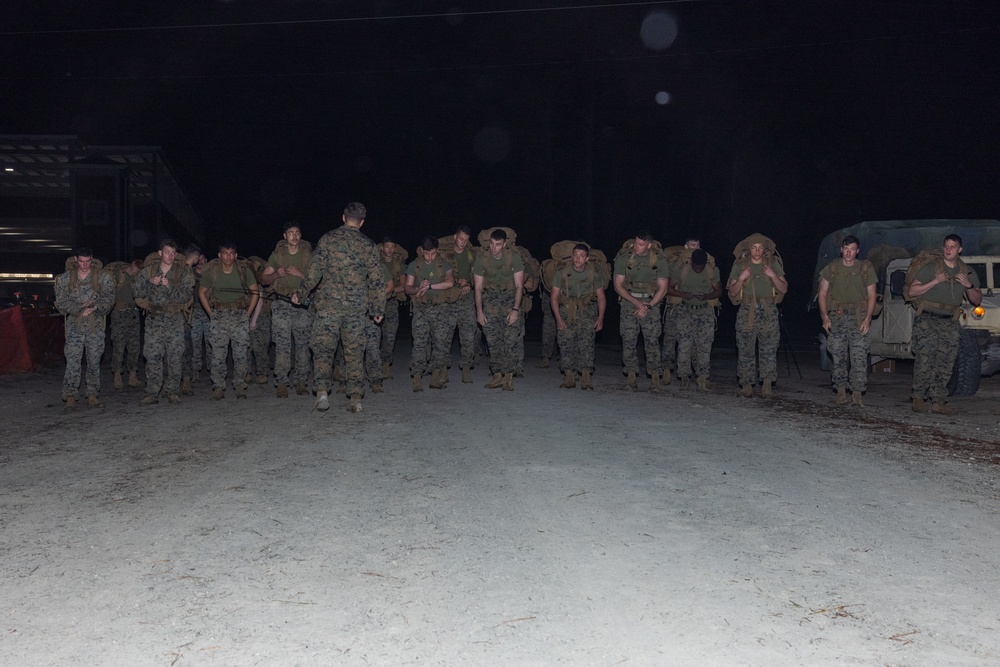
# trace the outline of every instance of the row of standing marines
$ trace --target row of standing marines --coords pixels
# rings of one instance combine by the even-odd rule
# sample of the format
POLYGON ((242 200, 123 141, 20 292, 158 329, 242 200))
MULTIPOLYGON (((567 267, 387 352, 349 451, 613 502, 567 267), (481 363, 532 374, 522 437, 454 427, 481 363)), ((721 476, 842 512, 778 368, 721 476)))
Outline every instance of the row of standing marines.
MULTIPOLYGON (((484 334, 492 377, 485 388, 512 390, 514 378, 524 371, 524 316, 531 304, 529 292, 542 282, 543 335, 541 368, 549 365, 557 343, 563 388, 593 389, 595 335, 603 328, 609 281, 619 299, 623 370, 628 388, 637 389, 640 374, 638 340, 642 334, 650 390, 657 391, 675 376, 682 385, 710 391, 710 357, 722 287, 718 266, 696 238, 666 250, 645 231, 626 242, 610 266, 602 252, 572 240, 553 245, 552 258, 539 266, 504 227, 480 233, 478 249, 471 244, 472 231, 463 225, 445 239, 426 237, 408 266, 405 251, 388 237, 378 246, 362 232, 366 208, 356 201, 344 208, 343 225, 325 234, 315 248, 302 239, 299 224, 289 222, 268 261, 239 259, 234 243, 223 243, 211 262, 193 245, 182 255, 169 239, 145 261, 101 266, 88 248, 78 249, 56 281, 56 306, 66 319, 64 402, 71 411, 79 398, 83 356, 88 362, 83 385, 89 406, 101 407, 99 367, 105 344, 105 317, 110 314, 115 388, 143 386, 137 377, 141 318, 144 313, 145 392, 140 404, 177 403, 199 377, 203 341, 209 352, 213 399, 224 399, 230 350, 233 361, 232 384, 236 398, 246 398, 249 381, 270 382, 269 347, 274 344, 273 380, 278 398, 315 393, 317 410, 326 411, 338 384, 351 412, 361 412, 366 380, 373 393, 382 392, 382 380, 390 376, 401 302, 411 302, 413 347, 410 370, 413 391, 422 391, 426 375, 431 389, 446 389, 454 334, 459 332, 461 381, 470 384, 484 334)), ((770 238, 755 233, 738 244, 725 292, 739 308, 736 320, 739 392, 743 397, 771 397, 780 335, 778 305, 788 288, 780 256, 770 238)), ((913 408, 951 414, 945 385, 958 347, 955 309, 966 299, 975 305, 981 299, 976 275, 960 262, 961 238, 946 238, 940 263, 930 264, 915 279, 911 291, 927 300, 915 321, 913 408)), ((867 383, 868 331, 875 306, 875 274, 869 262, 857 259, 859 241, 846 237, 841 256, 820 273, 818 296, 823 326, 829 335, 836 403, 860 405, 867 383)))

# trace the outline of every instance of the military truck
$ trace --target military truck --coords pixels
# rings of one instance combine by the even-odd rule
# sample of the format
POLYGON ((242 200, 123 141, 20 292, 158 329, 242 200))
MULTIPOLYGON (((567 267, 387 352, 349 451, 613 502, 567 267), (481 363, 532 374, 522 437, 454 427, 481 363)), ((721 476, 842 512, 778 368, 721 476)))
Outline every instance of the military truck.
MULTIPOLYGON (((1000 371, 1000 220, 909 220, 865 222, 839 230, 827 236, 821 244, 815 274, 817 285, 819 273, 824 266, 839 256, 841 240, 848 235, 855 235, 861 242, 859 257, 872 262, 879 280, 877 288, 880 312, 872 319, 870 365, 886 359, 913 359, 911 340, 915 310, 903 297, 905 275, 911 259, 922 250, 940 250, 945 236, 954 233, 963 238, 963 261, 976 271, 984 295, 979 307, 963 304, 960 322, 962 327, 959 350, 949 387, 950 394, 957 396, 972 396, 979 390, 980 378, 1000 371)), ((830 368, 825 334, 820 334, 820 360, 822 368, 830 368)))

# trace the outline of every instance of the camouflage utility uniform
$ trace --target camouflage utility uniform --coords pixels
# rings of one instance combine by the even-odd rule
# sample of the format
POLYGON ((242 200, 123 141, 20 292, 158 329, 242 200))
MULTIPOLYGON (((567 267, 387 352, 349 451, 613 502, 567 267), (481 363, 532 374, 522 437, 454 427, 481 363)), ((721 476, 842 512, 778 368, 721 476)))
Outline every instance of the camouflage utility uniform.
POLYGON ((317 244, 304 280, 297 291, 299 300, 305 300, 311 291, 317 289, 312 298, 315 315, 310 343, 313 353, 315 391, 328 393, 333 386, 333 357, 339 342, 343 341, 345 357, 345 372, 348 398, 361 398, 364 394, 364 373, 365 321, 367 317, 379 317, 383 315, 385 285, 375 244, 358 229, 344 225, 325 234, 317 244))
MULTIPOLYGON (((683 383, 688 381, 693 371, 697 381, 708 380, 710 376, 710 360, 716 325, 716 311, 714 305, 701 298, 684 299, 670 307, 675 315, 677 348, 676 367, 677 376, 683 383)), ((719 269, 713 265, 707 266, 700 272, 695 271, 686 263, 671 267, 671 281, 679 291, 705 295, 710 294, 720 281, 719 269)))
MULTIPOLYGON (((595 364, 595 355, 596 325, 599 315, 597 296, 597 290, 605 288, 604 279, 589 261, 582 271, 577 271, 569 261, 562 266, 557 269, 552 282, 553 290, 558 289, 559 316, 566 325, 566 329, 557 331, 558 343, 560 352, 559 367, 563 373, 570 371, 576 373, 593 372, 595 364)), ((553 329, 556 328, 553 315, 553 329)), ((551 295, 549 301, 551 309, 551 295)), ((549 293, 543 290, 543 294, 549 293)))
POLYGON ((473 249, 467 245, 463 253, 450 253, 449 259, 453 266, 454 283, 457 288, 461 280, 465 280, 469 287, 461 289, 458 300, 448 306, 452 312, 449 320, 452 324, 447 336, 447 346, 450 354, 454 328, 457 328, 460 346, 460 358, 459 367, 465 372, 473 368, 481 335, 481 331, 476 320, 473 267, 476 255, 473 249))
MULTIPOLYGON (((413 342, 410 371, 412 376, 418 379, 429 372, 436 374, 447 369, 450 353, 451 338, 454 330, 453 309, 445 299, 451 290, 435 291, 432 286, 423 296, 411 295, 412 309, 412 322, 411 326, 413 342)), ((433 285, 444 281, 448 271, 452 271, 452 266, 439 255, 429 263, 421 257, 411 262, 406 271, 407 278, 413 276, 413 285, 418 287, 426 279, 433 285)))
POLYGON ((250 304, 252 300, 248 287, 256 284, 253 272, 239 260, 233 265, 233 270, 227 274, 218 260, 211 260, 202 275, 201 287, 209 291, 211 308, 209 337, 212 353, 210 369, 213 388, 225 390, 228 354, 231 346, 233 361, 233 386, 239 396, 247 387, 246 378, 248 367, 250 304))
POLYGON ((490 369, 493 374, 505 375, 514 373, 520 360, 518 342, 523 341, 524 327, 523 307, 514 325, 508 324, 508 318, 515 303, 515 288, 514 273, 524 272, 524 263, 519 253, 511 249, 504 249, 502 258, 496 259, 485 248, 476 259, 473 268, 473 274, 483 278, 482 307, 486 320, 484 331, 490 356, 490 369))
POLYGON ((867 391, 868 369, 868 357, 871 346, 869 333, 861 334, 859 327, 867 315, 868 301, 868 287, 877 283, 877 277, 871 263, 857 259, 852 266, 845 266, 839 257, 821 270, 820 278, 828 282, 827 310, 830 321, 830 329, 827 339, 827 347, 832 357, 832 383, 835 389, 856 392, 867 391))
MULTIPOLYGON (((639 367, 637 346, 639 334, 643 335, 647 372, 659 374, 661 367, 659 340, 662 328, 660 304, 650 305, 645 317, 637 317, 635 305, 623 299, 619 299, 620 307, 620 333, 622 340, 622 356, 624 373, 639 373, 639 367)), ((669 267, 666 258, 659 255, 651 248, 646 254, 622 253, 615 259, 614 274, 625 276, 624 289, 641 302, 647 302, 654 297, 658 290, 657 281, 666 279, 669 273, 669 267)))
POLYGON ((100 389, 100 364, 105 345, 106 316, 111 310, 115 301, 115 283, 110 275, 102 271, 99 262, 94 258, 89 275, 79 279, 75 260, 68 262, 68 270, 55 279, 55 308, 65 316, 65 339, 64 352, 66 364, 62 394, 63 399, 78 397, 81 378, 82 359, 86 351, 87 367, 85 382, 87 395, 97 397, 100 389), (95 309, 89 316, 82 316, 83 304, 92 300, 95 309))
MULTIPOLYGON (((276 384, 283 385, 293 383, 297 386, 307 384, 311 366, 309 344, 313 319, 313 312, 306 307, 293 304, 285 300, 275 300, 271 307, 271 332, 275 347, 274 371, 276 384)), ((312 245, 300 239, 298 252, 291 254, 287 248, 287 242, 281 240, 267 261, 270 268, 294 267, 305 275, 312 256, 312 245)), ((269 288, 274 292, 290 298, 302 283, 302 279, 292 274, 286 274, 275 279, 269 288)))
MULTIPOLYGON (((380 356, 382 363, 391 365, 393 361, 395 343, 400 321, 400 305, 406 301, 404 296, 401 301, 394 294, 385 301, 384 320, 377 329, 380 334, 380 356)), ((388 263, 379 255, 385 272, 384 279, 401 280, 406 268, 402 260, 394 255, 388 263)))
MULTIPOLYGON (((740 386, 755 386, 759 380, 765 383, 775 383, 777 376, 777 351, 780 340, 780 320, 771 280, 763 273, 763 265, 749 262, 751 274, 744 285, 742 297, 736 319, 736 333, 738 357, 737 372, 740 386)), ((729 281, 735 281, 746 266, 737 261, 731 272, 729 281)), ((785 274, 782 266, 775 262, 771 268, 779 278, 785 274)))
POLYGON ((541 346, 542 346, 540 367, 548 367, 548 362, 554 355, 558 337, 556 329, 556 324, 551 305, 551 293, 544 286, 540 286, 540 304, 543 320, 542 325, 541 346))
POLYGON ((111 313, 110 322, 112 349, 112 370, 116 375, 126 371, 131 375, 137 374, 139 363, 141 332, 141 311, 135 303, 133 295, 133 286, 135 278, 124 270, 114 272, 111 276, 116 279, 116 288, 114 308, 111 313))
POLYGON ((133 288, 133 295, 147 310, 145 321, 144 354, 146 361, 146 396, 156 398, 161 391, 176 400, 180 387, 185 346, 185 318, 193 299, 194 276, 192 270, 178 257, 165 275, 162 271, 160 262, 150 263, 137 275, 133 288), (150 281, 156 277, 167 278, 168 285, 155 285, 150 281), (166 377, 164 373, 164 359, 166 363, 166 377))

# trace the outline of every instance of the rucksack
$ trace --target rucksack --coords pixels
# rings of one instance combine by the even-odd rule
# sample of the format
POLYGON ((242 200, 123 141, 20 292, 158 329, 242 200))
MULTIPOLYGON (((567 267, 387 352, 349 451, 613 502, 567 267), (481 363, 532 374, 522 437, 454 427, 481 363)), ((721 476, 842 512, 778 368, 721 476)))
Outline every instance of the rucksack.
POLYGON ((588 267, 599 273, 601 286, 606 289, 611 279, 611 266, 603 252, 581 241, 573 241, 567 240, 554 243, 550 249, 551 258, 542 262, 540 267, 541 281, 547 291, 551 291, 555 275, 568 265, 572 265, 572 252, 574 247, 581 244, 589 247, 588 267))
MULTIPOLYGON (((680 278, 677 283, 682 284, 691 268, 691 260, 693 249, 682 246, 672 246, 664 249, 664 255, 671 265, 672 269, 675 267, 680 269, 680 278)), ((706 252, 707 258, 705 270, 712 276, 717 266, 715 259, 712 255, 706 252)), ((667 296, 668 303, 675 305, 683 303, 683 298, 676 296, 667 296)), ((714 307, 720 306, 720 300, 717 298, 708 300, 707 304, 714 307)))
MULTIPOLYGON (((445 304, 455 303, 459 300, 461 293, 461 288, 454 286, 446 290, 428 290, 419 302, 415 295, 410 297, 414 303, 445 304)), ((443 280, 444 274, 444 263, 450 263, 439 251, 432 264, 436 265, 438 274, 443 280)), ((426 265, 431 265, 425 258, 421 248, 418 248, 416 252, 417 258, 414 262, 420 262, 426 265)))
MULTIPOLYGON (((627 270, 634 268, 636 259, 639 256, 634 253, 635 239, 631 238, 624 242, 623 246, 616 255, 614 263, 617 265, 620 258, 627 257, 626 280, 628 280, 627 270)), ((659 261, 663 261, 663 249, 661 244, 657 240, 652 240, 648 251, 650 268, 655 271, 658 265, 659 261)), ((629 293, 640 288, 645 289, 652 295, 656 293, 658 288, 655 283, 646 285, 637 285, 626 282, 625 288, 629 293)))
MULTIPOLYGON (((760 243, 764 245, 763 265, 769 267, 775 264, 783 269, 783 262, 773 241, 769 238, 759 233, 755 233, 741 241, 734 249, 735 265, 740 267, 740 271, 745 270, 751 264, 750 253, 750 247, 755 244, 760 243)), ((776 290, 772 286, 770 298, 778 305, 782 302, 784 295, 776 290)), ((743 300, 743 290, 736 297, 731 299, 734 305, 740 305, 743 300)), ((753 295, 754 302, 758 300, 758 295, 753 295)))
MULTIPOLYGON (((247 273, 253 270, 249 259, 242 257, 238 257, 234 264, 239 277, 244 296, 235 302, 238 307, 245 308, 249 307, 251 296, 250 288, 247 273)), ((202 279, 203 283, 206 276, 211 276, 210 282, 215 285, 218 281, 218 273, 222 271, 222 262, 220 258, 215 258, 207 263, 202 273, 202 279)), ((214 294, 214 288, 206 288, 206 295, 211 307, 215 308, 219 303, 214 294)))
MULTIPOLYGON (((940 252, 929 250, 923 250, 912 259, 907 269, 904 280, 903 297, 908 302, 916 309, 916 314, 920 315, 927 306, 941 310, 952 310, 956 319, 959 315, 962 308, 925 300, 925 296, 914 297, 910 296, 910 288, 918 273, 929 264, 935 264, 935 273, 946 273, 946 267, 943 256, 940 252)), ((957 260, 958 271, 965 274, 971 270, 960 257, 957 260)))
MULTIPOLYGON (((407 265, 408 251, 397 243, 392 255, 392 260, 393 280, 398 280, 400 275, 404 275, 407 265)), ((398 302, 405 303, 407 299, 405 291, 395 292, 394 297, 398 302)), ((383 259, 382 251, 384 244, 380 243, 375 246, 381 263, 383 259)))
MULTIPOLYGON (((91 287, 94 291, 99 293, 100 289, 99 279, 104 267, 101 261, 95 257, 91 258, 91 270, 89 276, 91 287)), ((70 273, 69 282, 69 287, 72 291, 77 286, 77 273, 78 263, 75 255, 67 258, 65 262, 65 270, 70 273)))

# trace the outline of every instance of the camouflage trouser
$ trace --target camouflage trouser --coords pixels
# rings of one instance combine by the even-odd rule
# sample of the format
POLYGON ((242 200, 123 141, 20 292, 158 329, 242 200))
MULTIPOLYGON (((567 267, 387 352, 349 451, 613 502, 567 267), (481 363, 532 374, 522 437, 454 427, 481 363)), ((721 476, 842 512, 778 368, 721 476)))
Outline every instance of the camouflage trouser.
POLYGON ((196 302, 192 305, 190 331, 190 338, 192 349, 192 368, 194 372, 199 372, 204 368, 210 366, 212 355, 209 333, 210 327, 210 320, 200 303, 196 302), (203 343, 205 350, 203 363, 203 343))
POLYGON ((622 340, 622 354, 624 373, 639 372, 637 348, 639 333, 643 335, 646 358, 646 369, 647 373, 659 372, 661 368, 659 338, 661 331, 661 322, 660 305, 650 307, 646 316, 642 318, 636 317, 635 307, 628 301, 620 300, 620 333, 622 340))
POLYGON ((261 375, 270 376, 271 372, 270 355, 270 349, 272 329, 272 318, 270 310, 262 310, 257 319, 256 327, 249 332, 251 360, 255 375, 261 375))
POLYGON ((383 363, 387 362, 391 364, 393 361, 395 342, 400 320, 399 319, 400 303, 395 297, 386 300, 383 322, 380 327, 380 358, 383 363))
POLYGON ((329 393, 333 388, 333 363, 338 344, 343 343, 345 363, 346 392, 348 397, 364 397, 364 384, 365 322, 367 315, 363 312, 345 312, 325 310, 315 313, 310 343, 313 355, 315 391, 329 393))
MULTIPOLYGON (((471 292, 460 297, 458 301, 450 305, 452 312, 450 319, 452 323, 452 332, 457 326, 460 345, 460 362, 459 367, 471 369, 474 365, 476 354, 476 350, 479 340, 479 328, 476 318, 476 312, 474 294, 471 292)), ((451 338, 449 336, 449 356, 451 338)))
POLYGON ((217 308, 213 309, 208 339, 211 345, 212 356, 211 361, 211 378, 214 389, 225 388, 227 369, 227 360, 230 344, 232 348, 233 364, 233 387, 245 389, 247 385, 245 379, 248 367, 249 331, 249 316, 244 308, 227 309, 217 308))
POLYGON ((450 355, 450 342, 454 327, 450 327, 452 311, 451 304, 422 304, 414 303, 412 310, 412 330, 413 344, 410 370, 411 376, 420 377, 428 372, 435 372, 447 368, 450 355))
POLYGON ((372 318, 366 315, 365 320, 365 359, 364 363, 366 376, 370 386, 382 383, 380 343, 381 337, 381 325, 374 322, 372 318))
POLYGON ((775 303, 763 303, 755 305, 747 303, 742 303, 736 317, 736 336, 738 356, 738 365, 737 372, 740 385, 756 385, 758 381, 775 382, 777 374, 776 365, 777 351, 780 339, 779 316, 775 303))
POLYGON ((676 369, 679 339, 678 333, 684 308, 681 304, 665 304, 663 318, 663 335, 661 349, 661 364, 663 371, 676 369))
POLYGON ((929 399, 935 403, 944 403, 948 395, 947 384, 951 376, 958 351, 960 336, 960 323, 950 317, 939 317, 925 313, 914 319, 912 334, 912 347, 915 357, 913 373, 912 398, 929 399))
MULTIPOLYGON (((542 347, 541 358, 551 359, 554 355, 557 338, 556 322, 552 310, 550 297, 551 293, 543 289, 540 290, 541 304, 541 311, 543 316, 542 333, 541 343, 542 347)), ((560 353, 562 353, 562 345, 560 341, 560 353)))
POLYGON ((175 395, 179 394, 185 345, 184 330, 184 314, 180 312, 170 314, 161 312, 148 314, 145 320, 144 355, 146 359, 146 384, 145 391, 147 395, 158 396, 161 389, 168 395, 175 395), (166 361, 166 376, 164 376, 164 361, 166 361))
POLYGON ((560 316, 567 325, 566 329, 557 331, 558 342, 560 354, 559 361, 559 367, 562 372, 571 371, 578 372, 594 370, 594 365, 596 332, 595 328, 598 316, 598 305, 595 301, 575 308, 575 318, 571 324, 568 319, 568 310, 566 306, 561 304, 559 310, 560 316))
POLYGON ((298 307, 284 301, 277 301, 272 304, 271 321, 271 332, 275 347, 275 360, 274 367, 276 384, 289 384, 291 379, 294 384, 307 383, 310 370, 309 343, 313 317, 310 309, 298 307), (294 358, 294 371, 292 367, 292 358, 294 358))
POLYGON ((832 357, 832 384, 836 390, 849 388, 853 391, 862 392, 867 390, 868 368, 868 356, 871 346, 869 334, 860 334, 858 320, 854 314, 844 314, 830 313, 831 327, 827 340, 827 348, 832 357), (850 381, 848 381, 848 366, 850 366, 850 381))
POLYGON ((710 375, 710 358, 716 324, 715 308, 709 305, 693 308, 683 304, 673 306, 676 327, 677 348, 676 369, 677 377, 681 379, 691 378, 692 366, 696 379, 708 379, 710 375))
POLYGON ((140 328, 141 316, 140 311, 136 306, 111 312, 112 371, 120 374, 123 370, 130 373, 138 371, 138 367, 140 348, 140 328))
POLYGON ((523 353, 524 318, 522 313, 513 325, 508 324, 507 318, 510 314, 514 301, 514 292, 507 290, 484 289, 482 295, 483 311, 487 321, 484 330, 490 356, 490 369, 492 373, 506 374, 515 372, 521 359, 518 355, 519 342, 523 353))
POLYGON ((100 388, 100 364, 105 346, 105 317, 95 315, 79 320, 73 315, 67 315, 65 319, 65 336, 64 355, 66 359, 62 398, 78 397, 81 378, 82 359, 86 351, 87 367, 85 382, 87 395, 98 395, 100 388))

